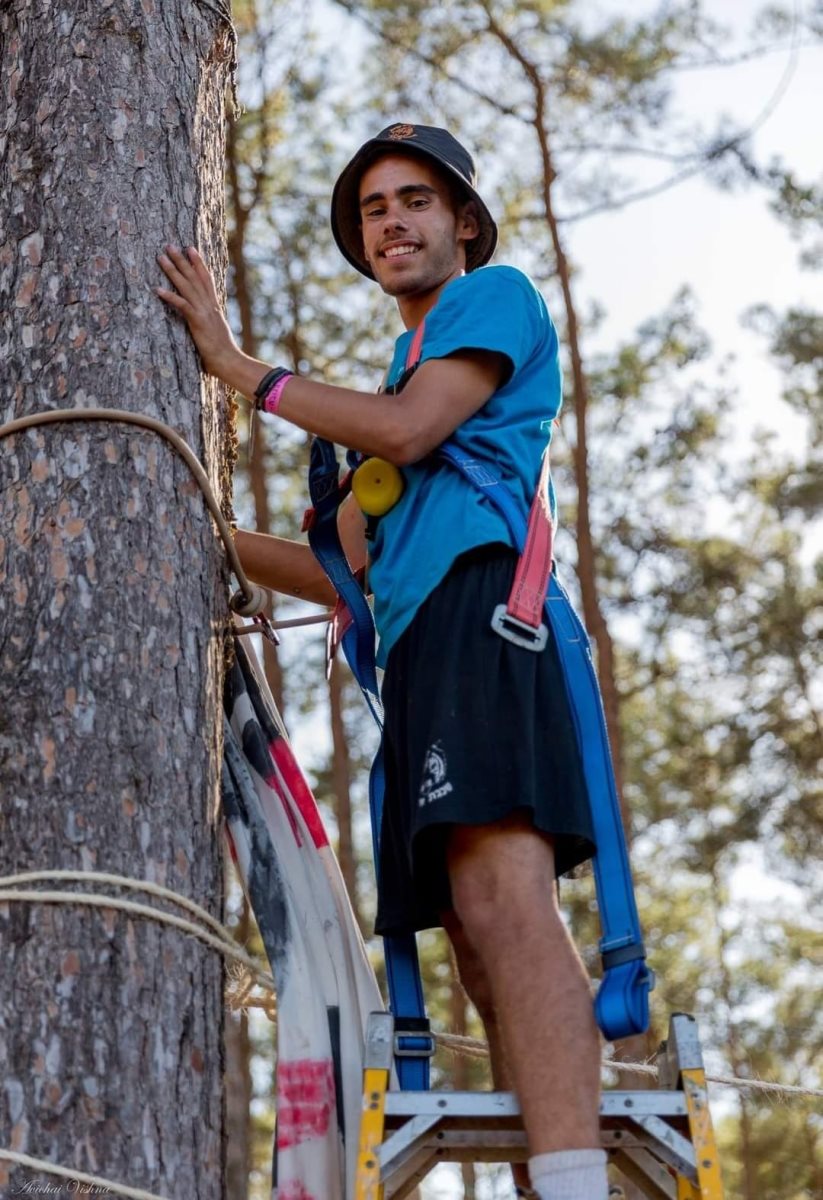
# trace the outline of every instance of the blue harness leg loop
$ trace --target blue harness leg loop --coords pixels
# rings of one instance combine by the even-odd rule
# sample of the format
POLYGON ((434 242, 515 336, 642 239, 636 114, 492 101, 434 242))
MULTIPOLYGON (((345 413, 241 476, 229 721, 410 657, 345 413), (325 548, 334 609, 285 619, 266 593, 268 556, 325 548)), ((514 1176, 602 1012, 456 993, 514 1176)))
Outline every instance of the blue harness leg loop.
MULTIPOLYGON (((382 735, 383 717, 375 661, 375 626, 370 606, 345 556, 337 527, 337 511, 348 490, 340 485, 339 468, 333 443, 315 437, 310 452, 309 489, 315 515, 309 530, 309 544, 316 558, 349 611, 353 621, 341 640, 343 651, 382 735)), ((386 936, 384 943, 389 1000, 395 1023, 395 1062, 400 1088, 407 1091, 428 1090, 430 1078, 429 1064, 434 1048, 426 1014, 415 935, 386 936)), ((382 739, 370 773, 369 796, 375 866, 379 870, 379 843, 385 787, 382 739)))
MULTIPOLYGON (((552 570, 545 609, 557 645, 585 775, 596 844, 594 871, 602 934, 600 945, 604 973, 595 1003, 595 1017, 604 1036, 610 1041, 645 1032, 649 1021, 649 993, 653 985, 653 973, 647 968, 619 803, 616 790, 604 714, 588 637, 566 594, 552 570)), ((487 463, 478 463, 452 442, 442 444, 438 455, 490 499, 506 521, 515 546, 521 554, 526 536, 526 519, 516 499, 487 463)))
POLYGON ((343 599, 352 617, 352 623, 342 640, 343 649, 378 726, 382 729, 382 709, 376 672, 374 650, 375 628, 372 613, 365 596, 349 565, 342 547, 337 526, 337 513, 346 493, 340 489, 339 468, 333 444, 323 439, 314 438, 310 450, 309 491, 315 515, 308 532, 309 545, 336 591, 343 599))

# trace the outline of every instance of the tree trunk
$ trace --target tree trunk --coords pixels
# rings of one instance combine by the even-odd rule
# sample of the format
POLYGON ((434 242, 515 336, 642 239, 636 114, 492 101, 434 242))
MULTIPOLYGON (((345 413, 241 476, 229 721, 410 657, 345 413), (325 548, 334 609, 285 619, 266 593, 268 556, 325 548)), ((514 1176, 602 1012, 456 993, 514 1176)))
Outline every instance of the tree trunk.
POLYGON ((807 1158, 809 1170, 808 1181, 810 1185, 810 1196, 823 1196, 823 1164, 819 1150, 819 1134, 814 1124, 815 1118, 811 1112, 805 1119, 803 1125, 803 1137, 807 1150, 807 1158))
MULTIPOLYGON (((223 555, 199 490, 172 448, 156 435, 122 424, 75 423, 41 428, 0 441, 0 872, 65 868, 112 872, 165 884, 219 915, 223 898, 218 826, 222 631, 226 609, 223 555)), ((225 268, 223 230, 223 98, 231 52, 230 28, 215 5, 176 0, 57 5, 38 0, 8 0, 0 6, 0 214, 0 421, 57 407, 129 408, 167 421, 194 447, 220 494, 228 495, 227 422, 218 386, 204 380, 185 326, 150 291, 163 280, 154 258, 165 242, 197 242, 220 277, 225 268)), ((14 902, 0 905, 0 1146, 175 1198, 218 1198, 223 1194, 222 1011, 223 964, 212 948, 167 926, 110 909, 14 902)), ((34 1173, 0 1160, 0 1193, 21 1191, 34 1173)))

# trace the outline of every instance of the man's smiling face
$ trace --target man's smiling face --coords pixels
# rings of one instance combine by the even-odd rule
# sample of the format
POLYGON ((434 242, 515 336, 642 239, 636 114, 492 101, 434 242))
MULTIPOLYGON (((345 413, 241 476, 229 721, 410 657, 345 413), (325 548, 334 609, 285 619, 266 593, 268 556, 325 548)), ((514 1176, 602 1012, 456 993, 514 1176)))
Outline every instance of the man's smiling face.
POLYGON ((465 270, 465 242, 476 235, 478 227, 471 208, 455 210, 450 187, 437 170, 422 159, 402 154, 390 154, 381 158, 364 172, 359 187, 360 215, 365 256, 383 292, 397 297, 422 295, 438 289, 465 270))

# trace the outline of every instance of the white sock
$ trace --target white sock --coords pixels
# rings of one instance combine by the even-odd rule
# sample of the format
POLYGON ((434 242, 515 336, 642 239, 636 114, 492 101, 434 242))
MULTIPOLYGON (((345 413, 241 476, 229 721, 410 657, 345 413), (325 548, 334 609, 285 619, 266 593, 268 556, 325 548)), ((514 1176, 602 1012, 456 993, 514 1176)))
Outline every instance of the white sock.
POLYGON ((529 1159, 529 1169, 532 1185, 540 1200, 608 1200, 608 1186, 606 1170, 607 1155, 603 1149, 588 1149, 555 1152, 538 1155, 529 1159))

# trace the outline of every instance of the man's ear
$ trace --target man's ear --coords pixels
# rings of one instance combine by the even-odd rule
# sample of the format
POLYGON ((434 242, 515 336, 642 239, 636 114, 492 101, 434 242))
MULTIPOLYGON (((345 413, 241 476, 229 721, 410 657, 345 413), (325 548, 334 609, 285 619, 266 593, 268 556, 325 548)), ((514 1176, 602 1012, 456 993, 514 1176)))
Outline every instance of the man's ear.
POLYGON ((460 208, 457 221, 458 235, 462 241, 471 241, 479 235, 480 229, 477 207, 474 201, 469 201, 460 208))

